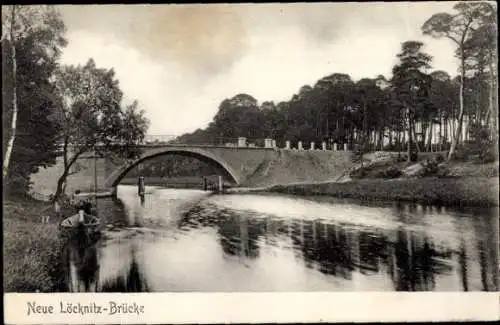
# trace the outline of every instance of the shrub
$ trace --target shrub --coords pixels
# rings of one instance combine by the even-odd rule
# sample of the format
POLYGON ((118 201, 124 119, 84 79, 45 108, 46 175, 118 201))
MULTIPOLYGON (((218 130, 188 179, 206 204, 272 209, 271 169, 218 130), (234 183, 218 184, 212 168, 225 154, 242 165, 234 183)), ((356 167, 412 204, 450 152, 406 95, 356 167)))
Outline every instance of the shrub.
POLYGON ((352 170, 349 172, 349 176, 352 178, 362 178, 366 176, 367 176, 368 172, 368 168, 366 167, 359 167, 361 168, 356 168, 352 170))
POLYGON ((384 170, 379 173, 379 177, 384 178, 397 178, 401 176, 402 175, 402 171, 396 167, 392 166, 384 170))
POLYGON ((482 163, 487 163, 495 161, 497 157, 498 149, 498 136, 492 136, 491 131, 489 127, 476 124, 471 126, 470 132, 474 140, 467 144, 465 147, 470 153, 476 155, 482 163))
POLYGON ((422 164, 424 168, 421 176, 427 176, 436 174, 438 171, 438 161, 434 159, 428 159, 422 164))

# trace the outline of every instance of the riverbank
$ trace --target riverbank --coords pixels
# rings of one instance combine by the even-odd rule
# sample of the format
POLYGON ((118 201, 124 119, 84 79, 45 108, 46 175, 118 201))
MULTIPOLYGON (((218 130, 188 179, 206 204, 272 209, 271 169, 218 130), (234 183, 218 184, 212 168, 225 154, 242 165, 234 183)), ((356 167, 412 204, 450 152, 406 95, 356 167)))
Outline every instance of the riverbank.
POLYGON ((52 215, 48 223, 41 223, 42 214, 50 214, 50 203, 29 199, 21 199, 11 200, 5 199, 3 205, 3 230, 4 240, 3 244, 4 262, 3 280, 4 292, 56 292, 62 280, 60 264, 60 253, 62 249, 63 243, 59 238, 58 221, 52 215))
POLYGON ((277 185, 260 190, 269 192, 307 196, 321 195, 334 197, 378 201, 395 200, 437 205, 454 206, 499 206, 499 200, 498 196, 499 190, 498 162, 487 164, 477 164, 469 162, 450 163, 440 168, 433 175, 421 177, 410 177, 403 175, 393 178, 383 178, 379 176, 390 167, 395 168, 401 168, 400 164, 383 163, 374 168, 370 168, 362 177, 355 178, 345 177, 341 182, 307 183, 288 185, 277 185))
POLYGON ((498 178, 475 178, 455 178, 441 179, 437 178, 403 179, 388 180, 384 179, 363 179, 342 183, 300 184, 283 186, 279 185, 260 190, 269 192, 307 196, 327 196, 375 201, 386 201, 390 200, 414 202, 426 204, 452 206, 499 206, 498 193, 498 178))

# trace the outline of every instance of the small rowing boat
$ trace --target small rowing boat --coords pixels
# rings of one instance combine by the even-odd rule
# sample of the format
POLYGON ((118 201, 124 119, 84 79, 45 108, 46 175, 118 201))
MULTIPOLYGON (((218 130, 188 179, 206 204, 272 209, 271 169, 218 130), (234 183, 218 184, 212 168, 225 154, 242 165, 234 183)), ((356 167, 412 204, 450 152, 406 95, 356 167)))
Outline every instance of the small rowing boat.
POLYGON ((101 232, 100 226, 102 221, 97 217, 82 212, 81 210, 79 213, 69 217, 63 220, 60 224, 60 229, 65 232, 69 232, 71 233, 76 231, 80 231, 84 230, 86 234, 97 234, 101 232))

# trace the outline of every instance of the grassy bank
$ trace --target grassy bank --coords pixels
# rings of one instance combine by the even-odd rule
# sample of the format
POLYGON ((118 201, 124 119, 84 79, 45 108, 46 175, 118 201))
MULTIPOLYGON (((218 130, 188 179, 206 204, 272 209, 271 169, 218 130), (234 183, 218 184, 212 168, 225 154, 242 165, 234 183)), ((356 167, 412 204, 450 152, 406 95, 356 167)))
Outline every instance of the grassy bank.
POLYGON ((57 225, 58 221, 53 216, 48 223, 41 224, 41 215, 45 212, 51 213, 48 203, 32 200, 5 200, 3 214, 3 229, 4 239, 3 246, 4 258, 3 283, 5 292, 51 292, 56 291, 62 280, 60 264, 60 254, 63 243, 59 238, 57 225))
POLYGON ((316 195, 325 195, 342 198, 348 198, 379 201, 394 200, 416 202, 427 204, 446 205, 497 206, 499 202, 498 193, 499 181, 498 177, 471 177, 437 178, 425 178, 373 179, 360 179, 342 183, 305 184, 284 186, 274 186, 266 190, 272 192, 309 196, 316 195))

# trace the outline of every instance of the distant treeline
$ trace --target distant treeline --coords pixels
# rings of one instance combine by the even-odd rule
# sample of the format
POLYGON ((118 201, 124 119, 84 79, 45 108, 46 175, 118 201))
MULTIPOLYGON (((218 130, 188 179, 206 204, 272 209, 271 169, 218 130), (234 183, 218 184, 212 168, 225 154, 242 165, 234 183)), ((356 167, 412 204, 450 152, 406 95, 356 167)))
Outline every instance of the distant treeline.
POLYGON ((167 179, 192 177, 195 176, 201 182, 201 176, 223 175, 226 173, 216 165, 209 164, 192 157, 187 157, 175 155, 168 155, 155 157, 136 166, 126 174, 126 178, 137 178, 138 176, 163 178, 167 179))
POLYGON ((223 143, 241 137, 247 137, 251 143, 262 144, 264 138, 276 139, 278 147, 283 147, 288 139, 296 148, 298 140, 306 144, 311 142, 348 143, 351 149, 356 145, 368 149, 430 151, 432 143, 440 145, 436 149, 449 151, 449 158, 468 141, 488 142, 498 138, 497 53, 497 32, 496 6, 485 2, 459 2, 454 7, 454 13, 438 13, 430 17, 422 26, 422 34, 456 43, 456 56, 460 63, 457 76, 452 76, 436 67, 432 67, 432 57, 426 53, 424 43, 410 40, 402 43, 400 52, 395 54, 396 63, 389 78, 382 75, 355 80, 345 73, 332 73, 320 79, 313 85, 304 85, 287 101, 278 102, 266 101, 259 104, 257 99, 248 94, 240 94, 222 101, 213 120, 207 127, 179 137, 175 142, 190 143, 223 143))

